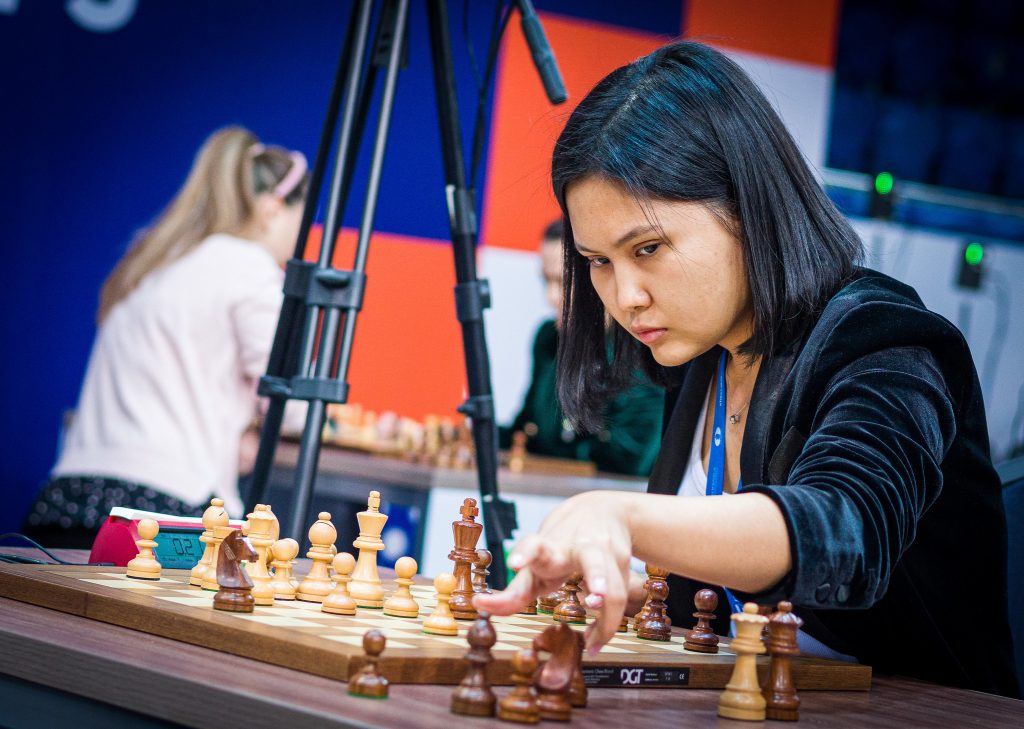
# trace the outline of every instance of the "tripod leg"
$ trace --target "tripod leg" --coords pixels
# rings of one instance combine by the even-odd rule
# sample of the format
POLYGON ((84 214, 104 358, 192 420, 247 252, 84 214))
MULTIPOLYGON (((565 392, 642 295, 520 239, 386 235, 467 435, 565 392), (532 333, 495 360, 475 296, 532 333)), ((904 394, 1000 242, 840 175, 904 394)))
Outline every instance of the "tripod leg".
MULTIPOLYGON (((360 228, 353 273, 360 276, 364 273, 393 106, 402 46, 408 14, 408 0, 393 0, 381 15, 382 30, 377 41, 390 45, 365 202, 360 228), (390 20, 390 27, 383 25, 390 20)), ((301 534, 308 512, 318 460, 326 403, 322 398, 311 398, 297 464, 291 534, 301 534)), ((337 307, 325 308, 320 334, 319 350, 313 379, 322 383, 333 375, 345 390, 357 312, 361 305, 361 300, 346 311, 340 350, 335 355, 341 312, 337 307)), ((340 195, 349 166, 354 164, 354 155, 345 153, 354 149, 350 142, 354 124, 355 96, 347 100, 338 147, 338 151, 318 269, 330 267, 334 244, 341 222, 340 195)), ((302 364, 310 363, 316 328, 315 324, 319 307, 312 307, 307 316, 302 364)))
MULTIPOLYGON (((357 24, 357 7, 353 4, 328 103, 327 112, 320 140, 292 259, 302 260, 315 214, 330 151, 332 137, 335 129, 345 80, 348 76, 351 62, 351 49, 357 24)), ((281 394, 271 396, 262 424, 259 448, 254 466, 246 513, 251 512, 257 503, 264 502, 288 396, 281 394)), ((296 373, 299 337, 302 330, 302 303, 295 298, 286 296, 283 301, 267 366, 266 377, 291 377, 296 373)))
POLYGON ((428 0, 428 12, 436 91, 456 275, 456 307, 462 331, 470 398, 459 410, 471 416, 477 457, 477 469, 488 549, 492 554, 493 581, 498 590, 505 587, 507 577, 503 544, 515 527, 514 504, 499 500, 497 481, 497 440, 487 347, 484 331, 483 311, 490 303, 486 283, 476 278, 476 228, 474 195, 467 185, 456 98, 447 6, 445 0, 428 0))

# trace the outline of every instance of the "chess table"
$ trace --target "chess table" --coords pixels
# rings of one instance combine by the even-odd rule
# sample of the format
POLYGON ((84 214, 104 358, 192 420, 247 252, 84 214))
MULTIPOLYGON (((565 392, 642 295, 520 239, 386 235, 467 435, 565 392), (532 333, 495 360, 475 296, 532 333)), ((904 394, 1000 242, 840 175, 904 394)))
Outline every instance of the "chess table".
MULTIPOLYGON (((462 677, 469 621, 460 621, 458 636, 432 635, 422 632, 421 621, 437 607, 432 586, 416 583, 411 590, 420 607, 420 618, 391 617, 378 609, 360 608, 354 617, 321 612, 320 603, 276 600, 273 606, 256 606, 252 614, 213 610, 213 592, 189 585, 189 571, 164 569, 159 580, 131 579, 118 567, 0 564, 0 595, 17 600, 183 642, 191 643, 325 677, 346 680, 364 664, 363 635, 372 628, 383 631, 388 643, 380 667, 393 684, 457 684, 462 677)), ((674 628, 670 641, 643 640, 633 632, 616 634, 597 656, 586 656, 582 667, 587 684, 593 686, 638 686, 657 689, 678 688, 725 688, 736 660, 727 638, 721 638, 717 654, 692 653, 683 646, 686 630, 674 628)), ((512 656, 552 623, 551 615, 496 616, 491 620, 497 635, 488 676, 493 685, 510 685, 512 656)), ((799 657, 793 659, 793 680, 799 690, 868 690, 872 671, 868 666, 819 658, 799 657)), ((768 671, 768 656, 757 657, 762 680, 768 671)))
MULTIPOLYGON (((210 646, 195 622, 173 612, 164 616, 169 637, 145 631, 131 612, 110 622, 89 616, 88 603, 94 611, 104 611, 104 593, 128 589, 97 586, 100 597, 79 598, 79 604, 56 604, 46 607, 27 601, 5 581, 0 593, 0 724, 7 726, 147 726, 352 727, 510 726, 498 720, 457 718, 448 712, 452 686, 433 683, 394 683, 388 701, 377 701, 347 696, 345 681, 323 668, 306 664, 288 667, 305 653, 283 647, 277 660, 244 656, 210 646)), ((1024 703, 900 678, 873 676, 868 691, 804 690, 800 724, 807 726, 949 726, 958 722, 982 726, 1024 726, 1024 703)), ((715 716, 719 690, 683 689, 591 688, 588 708, 575 710, 572 724, 599 728, 636 724, 689 727, 732 725, 715 716)), ((69 572, 69 567, 19 566, 12 571, 69 572)), ((272 626, 249 622, 252 636, 275 632, 272 626)), ((442 683, 454 683, 462 673, 448 666, 442 683)), ((244 623, 235 616, 216 617, 244 623)), ((0 565, 7 575, 14 566, 0 565)), ((346 641, 326 641, 344 647, 346 641)))

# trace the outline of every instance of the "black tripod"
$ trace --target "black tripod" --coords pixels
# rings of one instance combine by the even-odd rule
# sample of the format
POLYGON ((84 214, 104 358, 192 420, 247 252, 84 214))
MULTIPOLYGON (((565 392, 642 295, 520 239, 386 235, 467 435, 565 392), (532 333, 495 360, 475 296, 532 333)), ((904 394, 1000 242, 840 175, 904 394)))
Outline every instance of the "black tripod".
MULTIPOLYGON (((329 103, 294 256, 287 265, 282 308, 267 369, 258 391, 270 399, 254 469, 248 509, 264 499, 287 400, 304 400, 309 403, 296 469, 290 534, 301 535, 308 516, 327 404, 347 402, 347 377, 357 313, 362 308, 366 264, 399 68, 404 65, 409 0, 383 0, 372 44, 369 39, 374 0, 359 0, 353 7, 329 103), (384 77, 379 116, 374 136, 370 169, 352 271, 330 267, 377 78, 382 69, 384 77), (327 201, 321 248, 316 264, 302 260, 337 128, 337 148, 327 201)), ((488 282, 477 278, 475 261, 476 225, 474 191, 467 187, 454 77, 446 0, 427 0, 430 36, 456 278, 456 312, 462 328, 469 397, 457 410, 471 419, 476 452, 480 498, 495 587, 504 588, 506 575, 503 544, 516 526, 514 504, 499 498, 497 484, 497 436, 482 312, 490 305, 488 282)), ((564 88, 529 0, 519 0, 524 29, 552 102, 565 100, 564 88)))

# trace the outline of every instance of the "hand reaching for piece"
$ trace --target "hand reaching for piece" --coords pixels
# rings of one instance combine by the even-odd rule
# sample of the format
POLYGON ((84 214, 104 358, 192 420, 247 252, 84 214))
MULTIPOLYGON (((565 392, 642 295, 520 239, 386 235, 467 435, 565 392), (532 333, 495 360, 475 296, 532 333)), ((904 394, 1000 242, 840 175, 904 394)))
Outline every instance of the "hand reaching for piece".
POLYGON ((595 652, 614 635, 629 599, 631 608, 639 599, 641 591, 635 578, 630 586, 629 560, 632 554, 667 570, 707 584, 717 584, 756 594, 778 584, 792 569, 788 529, 781 510, 769 496, 758 493, 732 495, 727 498, 680 498, 676 496, 623 492, 587 492, 566 500, 547 517, 537 534, 523 539, 511 553, 508 565, 519 572, 504 592, 491 595, 479 594, 474 599, 479 608, 501 616, 514 613, 536 597, 559 588, 570 574, 582 573, 589 593, 584 604, 601 612, 587 632, 588 650, 595 652))
POLYGON ((537 534, 528 536, 519 542, 509 557, 509 566, 518 573, 504 592, 478 595, 473 599, 477 607, 497 615, 513 614, 536 597, 557 590, 572 573, 583 573, 588 593, 585 602, 588 607, 600 610, 598 618, 587 630, 587 649, 594 654, 615 634, 630 596, 630 580, 629 563, 632 547, 628 508, 624 502, 632 495, 619 492, 588 492, 570 498, 548 515, 537 534))

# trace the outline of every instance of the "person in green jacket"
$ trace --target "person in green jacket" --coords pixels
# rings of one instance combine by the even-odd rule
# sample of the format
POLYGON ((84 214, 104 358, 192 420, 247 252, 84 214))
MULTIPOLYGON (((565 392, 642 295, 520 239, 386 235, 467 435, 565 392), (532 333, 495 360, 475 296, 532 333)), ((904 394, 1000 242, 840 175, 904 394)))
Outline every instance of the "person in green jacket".
POLYGON ((532 353, 533 363, 531 381, 520 411, 511 425, 500 429, 502 448, 509 447, 514 431, 523 431, 527 436, 527 451, 533 454, 594 462, 600 471, 642 476, 648 476, 659 448, 665 392, 638 373, 636 384, 611 399, 605 409, 603 427, 595 434, 576 433, 562 413, 558 403, 556 384, 556 366, 559 324, 563 302, 562 291, 562 245, 563 223, 559 219, 547 227, 540 249, 546 297, 557 315, 541 324, 535 337, 532 353))

